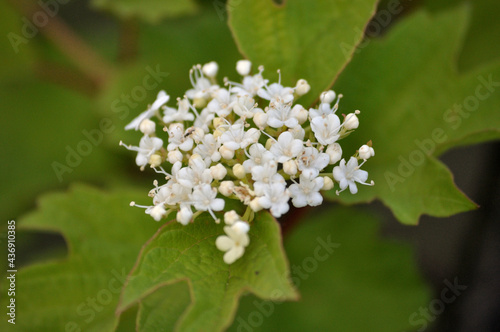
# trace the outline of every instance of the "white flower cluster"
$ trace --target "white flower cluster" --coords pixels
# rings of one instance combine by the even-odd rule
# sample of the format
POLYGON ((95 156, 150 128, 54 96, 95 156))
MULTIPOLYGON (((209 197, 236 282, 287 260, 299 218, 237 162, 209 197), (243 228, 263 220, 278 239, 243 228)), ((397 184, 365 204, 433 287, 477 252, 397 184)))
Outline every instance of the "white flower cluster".
POLYGON ((235 69, 243 78, 241 84, 224 79, 224 88, 217 84, 216 77, 219 68, 215 62, 194 66, 189 73, 192 86, 182 99, 178 97, 176 109, 167 105, 171 97, 163 91, 159 92, 156 100, 148 109, 127 125, 126 129, 140 130, 144 135, 137 146, 130 146, 120 143, 130 150, 137 151, 136 163, 142 170, 148 165, 165 176, 166 183, 159 186, 157 180, 149 194, 153 199, 153 206, 141 206, 157 221, 176 211, 176 220, 185 226, 204 211, 211 214, 215 221, 220 222, 214 212, 224 211, 225 202, 221 197, 240 200, 247 208, 243 216, 239 216, 233 211, 226 213, 224 230, 228 236, 220 236, 215 243, 220 250, 225 251, 224 261, 230 264, 243 255, 244 249, 249 244, 248 231, 255 212, 268 208, 274 217, 280 217, 289 210, 289 200, 295 207, 314 206, 321 204, 323 200, 320 190, 331 190, 334 186, 334 181, 338 182, 340 189, 337 194, 348 187, 352 194, 358 193, 356 183, 373 185, 373 181, 367 184, 368 173, 360 168, 374 153, 370 142, 363 146, 346 162, 342 157, 342 148, 337 142, 359 126, 358 111, 340 117, 336 114, 341 96, 331 90, 321 93, 319 107, 307 109, 299 104, 294 104, 295 100, 309 91, 310 85, 301 78, 293 88, 281 85, 281 75, 278 83, 271 83, 263 77, 263 66, 259 67, 258 73, 251 74, 251 61, 239 60, 235 69), (156 121, 169 136, 165 140, 156 136, 156 121), (339 166, 332 166, 340 161, 339 166))

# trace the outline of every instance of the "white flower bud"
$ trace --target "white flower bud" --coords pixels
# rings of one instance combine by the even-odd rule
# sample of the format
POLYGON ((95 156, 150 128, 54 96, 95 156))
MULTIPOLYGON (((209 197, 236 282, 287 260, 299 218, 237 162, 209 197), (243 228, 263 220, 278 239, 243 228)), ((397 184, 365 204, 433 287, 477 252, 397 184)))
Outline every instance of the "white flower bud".
POLYGON ((221 180, 226 176, 227 172, 227 169, 220 163, 216 165, 211 167, 210 168, 210 172, 212 176, 215 180, 221 180))
POLYGON ((366 160, 375 155, 374 149, 371 147, 367 145, 364 145, 360 147, 359 152, 359 157, 365 160, 366 160))
POLYGON ((324 176, 326 177, 322 178, 324 179, 324 183, 322 189, 323 190, 329 190, 333 189, 334 185, 334 184, 333 180, 329 177, 324 176))
POLYGON ((156 123, 152 121, 149 119, 145 119, 140 123, 139 128, 142 133, 146 135, 151 135, 155 133, 156 127, 156 123))
POLYGON ((249 205, 251 209, 255 212, 257 212, 263 209, 263 207, 260 203, 259 197, 256 197, 251 201, 249 205))
POLYGON ((219 192, 223 195, 227 197, 233 194, 234 184, 234 182, 232 181, 223 181, 222 183, 221 181, 219 188, 219 192))
POLYGON ((332 90, 328 90, 330 91, 325 91, 321 93, 320 98, 321 102, 324 103, 330 104, 331 103, 335 100, 336 96, 336 93, 332 90))
POLYGON ((174 164, 177 162, 182 162, 183 157, 182 153, 178 150, 168 151, 167 159, 169 163, 174 164))
POLYGON ((254 115, 253 120, 255 124, 255 125, 261 129, 267 128, 268 114, 263 112, 258 112, 254 115))
POLYGON ((304 79, 300 79, 297 81, 295 93, 299 96, 301 96, 309 92, 310 90, 310 86, 306 80, 304 79))
POLYGON ((214 61, 213 61, 203 65, 202 70, 205 75, 211 78, 214 78, 217 74, 219 68, 217 63, 214 61))
POLYGON ((204 98, 195 98, 193 101, 193 106, 198 109, 202 109, 203 108, 207 105, 207 100, 204 98))
POLYGON ((297 112, 296 117, 297 121, 298 119, 299 124, 303 124, 308 118, 309 113, 308 112, 305 108, 301 107, 301 109, 297 112))
POLYGON ((273 147, 271 146, 277 142, 273 139, 269 138, 270 139, 267 139, 265 146, 266 149, 269 150, 271 149, 269 148, 273 147))
POLYGON ((283 169, 286 174, 290 175, 294 175, 296 174, 298 170, 296 161, 294 160, 287 160, 283 165, 283 169))
POLYGON ((176 218, 178 222, 184 225, 187 225, 191 219, 193 215, 193 213, 190 207, 182 207, 177 213, 176 218))
POLYGON ((234 165, 232 170, 233 170, 234 175, 239 179, 241 179, 245 177, 246 175, 244 167, 240 164, 239 163, 234 165))
POLYGON ((236 211, 232 210, 227 212, 224 214, 224 220, 226 224, 231 225, 240 220, 240 218, 236 211))
POLYGON ((338 162, 341 159, 342 155, 342 149, 339 143, 333 143, 328 146, 325 152, 326 153, 329 155, 330 159, 329 164, 334 164, 338 162))
MULTIPOLYGON (((356 115, 355 113, 349 113, 346 117, 344 121, 344 128, 349 130, 358 128, 359 124, 359 120, 356 115)), ((357 114, 359 114, 358 112, 357 114)))
POLYGON ((252 63, 248 60, 238 60, 236 66, 236 70, 241 76, 245 76, 249 74, 251 69, 252 63))
POLYGON ((223 158, 227 160, 233 159, 233 158, 235 154, 234 150, 232 150, 226 147, 226 146, 222 146, 219 148, 219 152, 223 158))
POLYGON ((236 221, 231 227, 236 233, 240 234, 244 234, 248 233, 249 229, 250 229, 249 224, 243 221, 236 221))
POLYGON ((162 162, 162 160, 161 156, 157 154, 154 154, 150 156, 149 163, 153 168, 160 166, 162 162))

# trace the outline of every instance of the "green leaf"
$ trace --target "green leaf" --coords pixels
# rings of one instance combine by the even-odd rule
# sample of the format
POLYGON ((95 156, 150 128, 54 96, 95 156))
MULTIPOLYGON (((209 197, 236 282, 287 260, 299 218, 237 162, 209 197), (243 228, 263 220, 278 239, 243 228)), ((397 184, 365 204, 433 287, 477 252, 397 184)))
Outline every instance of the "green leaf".
POLYGON ((130 201, 142 195, 142 191, 121 190, 111 194, 105 193, 87 186, 76 185, 67 193, 48 194, 40 200, 38 210, 19 220, 18 235, 23 231, 58 232, 66 238, 69 253, 67 259, 29 266, 17 272, 16 295, 17 320, 15 325, 8 324, 11 331, 72 331, 79 327, 83 331, 113 331, 119 319, 114 314, 122 286, 142 246, 154 233, 159 226, 141 210, 127 206, 130 201))
POLYGON ((464 40, 458 63, 458 67, 460 71, 467 71, 484 63, 493 61, 500 58, 500 45, 497 38, 500 34, 500 22, 497 15, 500 11, 500 2, 492 0, 477 0, 472 2, 461 0, 426 0, 426 7, 434 11, 446 9, 457 5, 466 2, 471 9, 471 17, 469 27, 464 40))
MULTIPOLYGON (((351 195, 347 192, 340 195, 342 201, 352 203, 368 201, 378 198, 391 209, 402 223, 417 224, 420 215, 447 216, 475 208, 475 204, 456 188, 450 171, 436 158, 439 154, 452 147, 500 137, 500 119, 498 112, 500 105, 500 63, 495 63, 465 74, 458 74, 455 61, 464 35, 468 14, 467 8, 461 7, 434 15, 423 12, 418 12, 393 28, 383 40, 371 40, 352 61, 339 78, 335 89, 344 95, 340 108, 345 113, 360 109, 360 128, 345 141, 344 155, 349 155, 369 140, 373 140, 376 156, 368 161, 364 167, 375 182, 375 187, 362 188, 357 195, 351 195)), ((329 197, 336 197, 332 191, 329 197)))
POLYGON ((295 86, 296 81, 302 78, 307 80, 311 86, 311 91, 305 96, 300 99, 306 106, 319 97, 320 93, 332 84, 334 79, 349 61, 357 44, 363 39, 364 29, 376 9, 377 0, 359 0, 349 1, 331 0, 311 1, 289 0, 280 5, 271 0, 256 0, 252 1, 230 0, 226 6, 229 13, 229 23, 241 52, 253 62, 255 66, 264 65, 267 72, 274 72, 280 68, 284 84, 295 86))
POLYGON ((228 331, 285 331, 289 332, 316 331, 362 331, 379 332, 413 331, 421 326, 410 326, 410 316, 421 308, 429 307, 430 292, 419 275, 413 259, 414 255, 410 246, 393 240, 380 238, 379 232, 380 222, 375 214, 357 209, 337 206, 329 206, 320 211, 316 210, 286 237, 285 246, 292 272, 292 279, 301 293, 301 300, 295 303, 275 303, 258 299, 252 296, 243 299, 234 323, 228 331))
MULTIPOLYGON (((280 229, 276 221, 268 213, 261 213, 254 219, 250 232, 250 245, 246 248, 244 256, 231 265, 225 264, 222 259, 223 253, 216 248, 215 243, 217 236, 223 234, 223 224, 215 224, 212 218, 203 213, 193 224, 183 226, 174 221, 163 226, 153 238, 145 245, 124 289, 119 307, 120 312, 160 287, 178 282, 186 279, 191 289, 192 303, 176 323, 176 331, 220 331, 229 325, 236 310, 238 299, 243 292, 249 291, 262 298, 278 300, 297 299, 297 294, 288 278, 288 265, 281 246, 280 229)), ((151 306, 142 305, 141 315, 155 315, 151 318, 160 319, 161 315, 154 311, 150 314, 151 306)), ((167 310, 163 315, 171 315, 167 310)))
MULTIPOLYGON (((125 169, 121 167, 112 152, 104 148, 106 138, 118 128, 115 122, 109 117, 96 118, 93 114, 94 104, 85 97, 62 87, 40 81, 30 75, 18 81, 10 80, 0 82, 0 99, 5 110, 1 119, 7 124, 0 133, 0 140, 5 143, 2 148, 2 157, 6 162, 0 164, 0 196, 7 198, 0 201, 0 210, 10 218, 15 218, 30 206, 38 194, 44 190, 62 187, 75 180, 85 180, 89 182, 108 182, 119 176, 124 177, 125 169), (100 125, 104 122, 105 126, 100 125)), ((118 144, 114 143, 115 150, 119 150, 118 144)))
POLYGON ((138 332, 159 331, 174 331, 177 322, 191 302, 189 288, 186 282, 177 283, 161 287, 141 301, 137 322, 138 332))
POLYGON ((92 0, 91 5, 98 9, 110 12, 123 19, 132 18, 137 18, 154 23, 158 22, 164 18, 179 16, 195 12, 196 8, 196 3, 192 0, 149 0, 145 1, 125 0, 92 0))

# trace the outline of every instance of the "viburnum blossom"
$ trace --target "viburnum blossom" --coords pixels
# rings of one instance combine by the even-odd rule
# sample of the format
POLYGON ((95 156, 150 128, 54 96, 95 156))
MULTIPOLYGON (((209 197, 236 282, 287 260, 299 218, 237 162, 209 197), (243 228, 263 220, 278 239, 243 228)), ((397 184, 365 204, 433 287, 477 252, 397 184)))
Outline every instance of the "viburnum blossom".
POLYGON ((224 262, 231 264, 241 257, 250 242, 248 233, 257 212, 267 209, 276 219, 288 212, 291 204, 295 207, 316 206, 323 202, 321 191, 333 189, 338 182, 337 195, 348 187, 352 195, 358 192, 357 184, 373 185, 373 181, 367 184, 368 173, 360 169, 368 159, 375 155, 371 141, 361 146, 348 160, 342 158, 343 150, 339 142, 359 126, 358 109, 345 115, 337 113, 341 96, 330 90, 321 93, 319 106, 309 108, 297 103, 297 99, 309 91, 310 87, 306 80, 300 79, 294 87, 283 86, 280 72, 278 82, 272 83, 263 76, 264 68, 260 66, 257 73, 252 73, 252 63, 247 60, 239 60, 235 70, 243 77, 240 83, 224 78, 222 86, 217 83, 218 64, 214 62, 194 66, 189 73, 192 88, 186 91, 183 97, 177 99, 177 104, 169 107, 170 96, 164 91, 159 91, 156 102, 124 128, 138 130, 144 134, 138 146, 123 145, 128 149, 137 152, 136 163, 142 170, 148 165, 165 180, 161 186, 156 179, 149 195, 154 203, 150 206, 138 205, 132 201, 131 205, 145 208, 145 212, 158 222, 173 214, 180 224, 189 225, 202 213, 208 213, 217 224, 228 199, 237 200, 247 210, 240 216, 234 210, 224 213, 225 233, 216 239, 216 247, 224 253, 224 262))

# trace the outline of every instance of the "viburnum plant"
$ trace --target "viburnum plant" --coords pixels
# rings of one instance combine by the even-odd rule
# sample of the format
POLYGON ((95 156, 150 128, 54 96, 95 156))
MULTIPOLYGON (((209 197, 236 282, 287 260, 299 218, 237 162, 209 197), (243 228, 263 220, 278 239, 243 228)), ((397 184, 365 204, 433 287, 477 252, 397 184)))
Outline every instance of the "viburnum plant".
POLYGON ((194 66, 189 73, 192 89, 187 90, 183 97, 177 99, 177 108, 169 107, 170 95, 161 90, 153 104, 124 128, 142 131, 143 135, 137 147, 119 143, 131 151, 137 151, 136 164, 143 170, 148 165, 164 177, 167 183, 161 184, 155 179, 154 187, 149 193, 154 205, 146 206, 131 202, 132 206, 146 208, 145 212, 158 221, 174 212, 179 223, 187 225, 203 212, 208 212, 218 224, 220 220, 216 213, 224 211, 225 201, 222 197, 238 200, 247 207, 245 213, 239 216, 233 209, 224 213, 225 233, 216 239, 216 247, 225 253, 223 260, 229 265, 242 256, 249 241, 248 233, 256 212, 267 208, 276 219, 289 211, 289 201, 294 207, 317 206, 324 202, 320 191, 332 190, 338 182, 337 195, 348 188, 352 195, 358 192, 357 184, 374 185, 374 181, 368 182, 368 172, 359 168, 375 154, 370 142, 362 146, 345 162, 339 142, 359 126, 359 110, 338 117, 337 113, 342 95, 331 90, 321 93, 317 107, 308 109, 295 101, 311 89, 306 80, 300 78, 294 88, 281 85, 281 72, 277 84, 263 77, 264 68, 260 66, 257 73, 251 74, 252 63, 247 60, 239 60, 235 69, 243 78, 240 84, 224 78, 224 86, 219 85, 216 79, 219 65, 215 62, 194 66), (157 134, 157 123, 165 133, 157 134))

